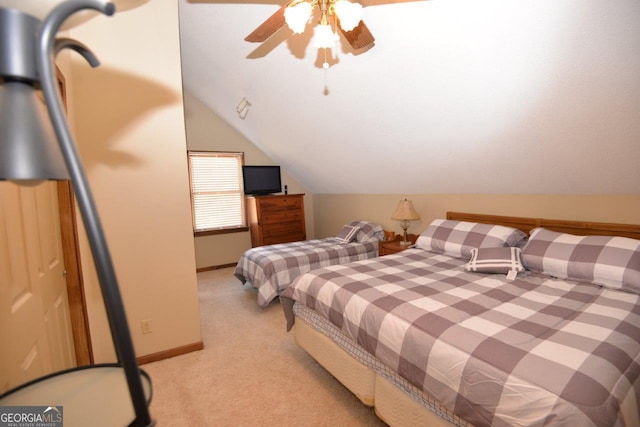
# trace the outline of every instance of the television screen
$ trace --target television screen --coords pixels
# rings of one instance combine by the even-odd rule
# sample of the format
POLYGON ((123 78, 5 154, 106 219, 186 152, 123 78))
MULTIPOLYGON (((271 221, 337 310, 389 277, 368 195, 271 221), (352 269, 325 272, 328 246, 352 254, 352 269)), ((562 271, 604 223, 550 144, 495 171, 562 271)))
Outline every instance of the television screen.
POLYGON ((243 177, 244 193, 248 195, 261 195, 281 192, 281 183, 280 166, 243 166, 243 177))

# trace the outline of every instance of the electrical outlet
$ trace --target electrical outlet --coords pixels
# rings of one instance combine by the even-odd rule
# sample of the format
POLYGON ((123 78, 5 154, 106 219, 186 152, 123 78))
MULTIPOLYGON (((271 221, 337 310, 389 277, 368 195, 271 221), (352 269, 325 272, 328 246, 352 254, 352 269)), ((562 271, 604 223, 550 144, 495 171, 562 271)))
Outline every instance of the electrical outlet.
POLYGON ((148 334, 152 332, 151 324, 151 320, 147 319, 148 320, 143 320, 141 321, 142 333, 144 334, 148 334))

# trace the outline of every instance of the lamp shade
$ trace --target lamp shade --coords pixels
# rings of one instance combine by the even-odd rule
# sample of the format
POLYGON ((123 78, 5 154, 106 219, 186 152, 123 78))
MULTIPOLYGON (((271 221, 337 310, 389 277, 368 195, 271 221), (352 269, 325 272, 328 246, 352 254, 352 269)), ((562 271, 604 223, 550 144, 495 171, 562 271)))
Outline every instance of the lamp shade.
POLYGON ((411 200, 404 199, 399 202, 398 206, 391 219, 395 220, 404 221, 409 221, 418 220, 421 218, 416 211, 411 200))
POLYGON ((347 0, 339 0, 335 2, 334 9, 340 22, 340 27, 345 31, 352 31, 359 23, 362 19, 363 15, 363 8, 361 4, 357 3, 353 3, 347 0))
POLYGON ((31 84, 18 81, 5 81, 0 88, 0 180, 32 181, 69 179, 69 175, 43 103, 37 96, 35 89, 31 84))
POLYGON ((311 16, 312 11, 312 7, 310 3, 304 1, 299 3, 292 6, 287 7, 284 12, 285 21, 290 29, 295 33, 299 34, 304 32, 306 24, 309 20, 311 16))
POLYGON ((333 48, 336 44, 338 37, 333 31, 329 24, 320 24, 316 26, 314 33, 313 46, 316 48, 333 48))

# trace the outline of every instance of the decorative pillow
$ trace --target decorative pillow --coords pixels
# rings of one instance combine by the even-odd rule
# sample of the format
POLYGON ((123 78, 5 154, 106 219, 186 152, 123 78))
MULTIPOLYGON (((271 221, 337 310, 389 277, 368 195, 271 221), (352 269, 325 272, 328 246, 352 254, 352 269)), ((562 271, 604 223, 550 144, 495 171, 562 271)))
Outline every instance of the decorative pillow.
POLYGON ((537 228, 531 231, 529 240, 523 251, 523 263, 527 269, 563 279, 585 281, 615 289, 621 289, 640 294, 640 240, 622 237, 602 236, 580 236, 556 232, 542 228, 537 228))
POLYGON ((466 271, 486 273, 493 273, 506 274, 512 271, 521 272, 525 270, 521 260, 521 249, 518 247, 499 247, 495 248, 473 248, 471 251, 471 258, 469 262, 465 267, 466 271))
POLYGON ((384 235, 384 231, 381 226, 375 223, 367 221, 360 220, 356 220, 351 222, 347 225, 358 227, 359 229, 356 240, 359 242, 363 242, 374 238, 378 240, 383 240, 384 235))
POLYGON ((515 228, 497 225, 475 223, 471 222, 436 219, 429 226, 417 239, 416 246, 433 252, 443 253, 453 257, 467 259, 471 258, 471 249, 476 248, 518 246, 519 242, 527 237, 525 233, 515 228))
POLYGON ((359 231, 359 228, 355 226, 345 225, 335 237, 339 240, 344 243, 349 243, 355 240, 359 231))

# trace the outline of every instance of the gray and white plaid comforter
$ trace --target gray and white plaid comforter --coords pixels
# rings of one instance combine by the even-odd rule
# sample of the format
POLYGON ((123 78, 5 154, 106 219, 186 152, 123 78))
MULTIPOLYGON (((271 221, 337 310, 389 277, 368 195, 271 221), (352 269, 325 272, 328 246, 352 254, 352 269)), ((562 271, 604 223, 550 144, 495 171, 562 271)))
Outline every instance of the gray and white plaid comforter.
POLYGON ((313 309, 339 328, 360 346, 414 385, 439 400, 457 415, 476 425, 511 426, 517 425, 610 426, 639 426, 638 405, 640 393, 640 296, 589 284, 554 279, 539 274, 525 273, 512 282, 503 275, 470 273, 463 270, 464 261, 418 249, 410 249, 401 253, 355 263, 332 266, 311 272, 296 279, 282 295, 313 309))
POLYGON ((367 259, 378 256, 378 239, 373 239, 363 242, 340 243, 336 238, 318 239, 256 247, 247 251, 242 255, 235 268, 234 274, 242 283, 249 282, 258 290, 257 303, 264 308, 289 285, 296 277, 311 270, 336 264, 367 259))

